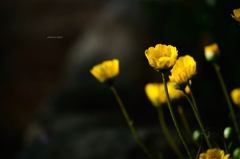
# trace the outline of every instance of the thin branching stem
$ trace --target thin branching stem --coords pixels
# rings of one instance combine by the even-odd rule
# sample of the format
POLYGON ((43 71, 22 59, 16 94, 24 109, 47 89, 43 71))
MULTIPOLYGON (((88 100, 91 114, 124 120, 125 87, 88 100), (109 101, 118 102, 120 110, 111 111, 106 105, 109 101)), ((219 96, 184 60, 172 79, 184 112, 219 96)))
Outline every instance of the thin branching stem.
POLYGON ((154 159, 153 155, 151 154, 142 141, 142 139, 141 139, 133 125, 133 121, 130 118, 127 112, 123 103, 114 86, 110 86, 110 88, 112 91, 117 100, 118 103, 120 107, 124 117, 125 118, 130 129, 135 138, 142 149, 146 154, 149 158, 150 159, 154 159))
POLYGON ((169 143, 169 144, 176 154, 177 154, 178 158, 183 159, 184 159, 184 156, 183 155, 176 144, 176 143, 173 139, 173 138, 170 133, 166 124, 163 111, 162 107, 161 106, 156 110, 158 110, 158 114, 159 120, 160 125, 166 138, 169 143))
POLYGON ((213 62, 213 65, 219 80, 224 94, 227 104, 228 105, 231 116, 231 117, 234 127, 235 130, 238 135, 238 138, 240 142, 240 136, 239 127, 236 119, 236 115, 235 115, 232 103, 228 92, 224 81, 220 72, 220 67, 217 63, 213 62))
MULTIPOLYGON (((190 91, 190 92, 193 102, 191 101, 187 94, 185 90, 183 90, 183 91, 185 95, 185 96, 190 104, 192 108, 196 118, 199 124, 200 128, 202 132, 205 130, 201 120, 201 118, 197 108, 196 102, 192 92, 190 84, 188 84, 190 91)), ((205 133, 204 135, 205 139, 209 148, 211 148, 211 145, 207 135, 205 133)))
POLYGON ((162 77, 164 85, 165 91, 166 96, 169 110, 173 121, 176 129, 183 144, 187 152, 190 159, 193 159, 193 156, 190 150, 187 145, 186 141, 180 129, 176 119, 175 114, 174 112, 171 104, 169 95, 167 85, 165 74, 166 73, 162 73, 162 77))

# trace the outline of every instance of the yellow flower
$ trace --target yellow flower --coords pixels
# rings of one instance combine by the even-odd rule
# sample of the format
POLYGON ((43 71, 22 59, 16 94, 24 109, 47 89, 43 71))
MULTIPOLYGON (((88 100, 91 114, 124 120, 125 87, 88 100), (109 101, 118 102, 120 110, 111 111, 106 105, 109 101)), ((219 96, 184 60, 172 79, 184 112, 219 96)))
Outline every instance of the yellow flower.
MULTIPOLYGON (((147 96, 151 102, 152 102, 153 106, 158 107, 162 105, 162 104, 166 104, 167 102, 164 86, 164 84, 162 83, 150 83, 145 86, 145 91, 147 96)), ((175 89, 170 81, 168 83, 167 81, 168 93, 169 91, 170 100, 175 100, 180 98, 184 96, 184 93, 182 91, 175 89)), ((186 87, 186 91, 189 92, 189 88, 187 89, 186 87)))
POLYGON ((164 90, 164 85, 160 83, 150 83, 145 86, 145 92, 148 98, 151 102, 154 105, 152 106, 158 107, 162 104, 166 103, 166 96, 164 90))
POLYGON ((94 66, 90 71, 91 74, 97 79, 101 82, 104 83, 112 82, 112 81, 114 78, 115 77, 119 74, 119 61, 118 59, 114 59, 112 60, 104 61, 101 63, 94 66))
POLYGON ((208 61, 213 61, 220 55, 220 51, 218 47, 218 44, 216 43, 214 43, 208 46, 205 46, 204 50, 205 52, 205 57, 207 60, 208 61))
POLYGON ((158 44, 154 47, 150 47, 145 51, 145 55, 147 58, 150 66, 154 68, 154 69, 158 71, 163 70, 169 69, 175 64, 178 54, 177 48, 170 45, 158 44))
POLYGON ((234 15, 231 14, 232 18, 233 18, 237 21, 240 22, 240 8, 236 9, 233 10, 234 15))
POLYGON ((179 57, 171 71, 171 76, 169 76, 170 81, 172 81, 175 88, 178 89, 183 89, 185 88, 187 83, 196 73, 196 63, 192 56, 187 55, 185 56, 183 56, 179 57))
POLYGON ((232 90, 231 93, 231 97, 235 105, 236 105, 240 106, 240 88, 236 88, 232 90))
POLYGON ((208 149, 206 153, 201 153, 199 157, 199 159, 229 159, 230 154, 227 154, 225 155, 224 151, 220 149, 216 148, 212 149, 208 149))

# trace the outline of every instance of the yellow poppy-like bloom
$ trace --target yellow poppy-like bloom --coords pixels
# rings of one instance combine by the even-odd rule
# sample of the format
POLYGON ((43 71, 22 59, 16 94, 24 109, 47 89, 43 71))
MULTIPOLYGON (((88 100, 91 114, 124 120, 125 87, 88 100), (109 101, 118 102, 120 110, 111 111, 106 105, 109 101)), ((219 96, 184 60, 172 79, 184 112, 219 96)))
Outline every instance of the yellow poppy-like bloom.
POLYGON ((119 74, 119 60, 117 59, 112 59, 114 60, 110 60, 104 61, 101 63, 94 66, 90 71, 91 74, 97 79, 101 82, 103 83, 107 83, 111 81, 119 74))
POLYGON ((214 43, 210 45, 204 47, 205 57, 207 60, 208 61, 213 61, 220 55, 220 51, 217 43, 214 43))
POLYGON ((220 149, 216 148, 212 149, 208 149, 206 153, 202 153, 199 155, 199 159, 231 159, 229 158, 230 154, 227 154, 225 155, 224 151, 220 149))
POLYGON ((233 101, 234 104, 238 106, 240 106, 240 88, 236 88, 232 90, 231 93, 231 97, 233 101))
MULTIPOLYGON (((164 84, 162 83, 150 83, 145 86, 145 91, 148 98, 151 102, 154 105, 152 106, 158 107, 162 105, 162 104, 166 104, 167 102, 165 91, 164 84)), ((182 91, 175 89, 170 81, 166 83, 168 84, 167 85, 170 99, 171 100, 175 100, 180 98, 184 96, 184 93, 182 91)), ((189 92, 189 88, 187 86, 186 88, 186 92, 189 92)))
POLYGON ((176 61, 178 55, 178 51, 176 47, 170 45, 158 44, 154 47, 150 47, 145 51, 145 55, 147 58, 150 66, 154 68, 154 69, 158 71, 163 70, 169 69, 172 68, 176 61))
POLYGON ((150 83, 145 86, 145 92, 148 98, 151 102, 153 106, 158 107, 162 104, 166 103, 167 102, 166 100, 166 96, 164 90, 164 85, 161 83, 150 83))
POLYGON ((192 56, 186 55, 184 56, 179 57, 171 71, 171 76, 169 76, 170 81, 171 81, 176 89, 184 89, 188 83, 188 82, 196 73, 196 63, 192 56))
POLYGON ((233 18, 237 21, 240 22, 240 8, 236 9, 233 10, 234 15, 231 14, 232 18, 233 18))

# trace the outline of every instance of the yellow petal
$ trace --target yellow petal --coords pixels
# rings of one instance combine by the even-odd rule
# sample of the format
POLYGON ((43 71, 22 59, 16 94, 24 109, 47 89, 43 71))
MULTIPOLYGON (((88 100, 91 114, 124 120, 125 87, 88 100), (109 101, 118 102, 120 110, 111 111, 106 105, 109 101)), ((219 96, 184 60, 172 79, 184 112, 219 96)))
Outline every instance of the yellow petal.
POLYGON ((240 17, 240 8, 236 9, 234 9, 233 12, 236 17, 240 17))

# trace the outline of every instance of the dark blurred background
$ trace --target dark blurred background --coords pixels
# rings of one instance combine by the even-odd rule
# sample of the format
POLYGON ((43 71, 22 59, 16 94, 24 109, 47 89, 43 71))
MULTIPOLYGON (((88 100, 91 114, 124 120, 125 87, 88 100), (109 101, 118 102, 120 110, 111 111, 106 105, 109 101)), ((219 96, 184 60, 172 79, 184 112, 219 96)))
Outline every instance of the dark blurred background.
MULTIPOLYGON (((134 0, 130 1, 118 0, 110 0, 96 1, 92 0, 30 1, 1 1, 1 27, 0 82, 0 159, 29 159, 80 158, 84 159, 97 158, 146 158, 135 142, 126 124, 112 93, 108 87, 98 82, 89 72, 92 66, 105 60, 116 58, 120 59, 120 75, 116 82, 116 87, 137 127, 152 152, 167 154, 171 157, 176 158, 167 144, 158 125, 156 110, 152 107, 145 94, 144 87, 148 82, 161 82, 161 76, 148 65, 144 52, 149 47, 159 43, 172 45, 177 47, 179 56, 190 54, 197 62, 197 74, 192 80, 194 93, 206 127, 215 127, 220 131, 231 124, 226 103, 217 77, 211 64, 205 61, 204 46, 217 42, 222 53, 219 62, 221 70, 229 92, 233 89, 240 86, 240 66, 239 62, 240 56, 240 28, 239 23, 230 16, 235 8, 240 8, 240 1, 236 0, 134 0)), ((183 101, 185 112, 193 129, 199 127, 187 102, 183 101)), ((178 144, 181 146, 166 107, 166 119, 169 124, 178 144)), ((235 107, 237 114, 240 108, 235 107)))

